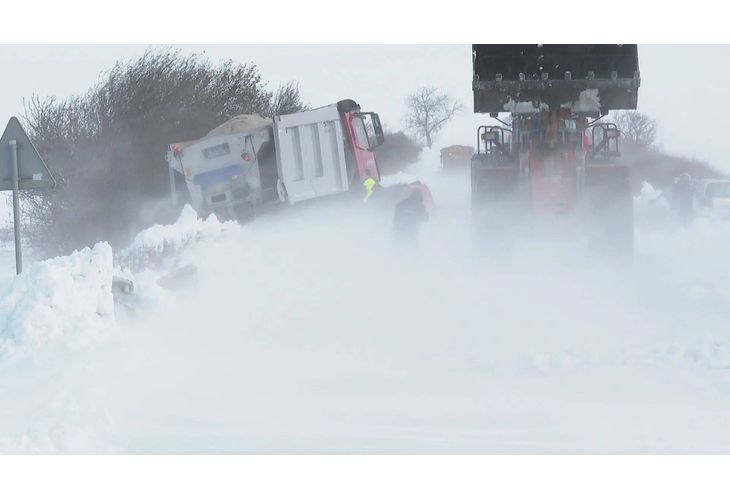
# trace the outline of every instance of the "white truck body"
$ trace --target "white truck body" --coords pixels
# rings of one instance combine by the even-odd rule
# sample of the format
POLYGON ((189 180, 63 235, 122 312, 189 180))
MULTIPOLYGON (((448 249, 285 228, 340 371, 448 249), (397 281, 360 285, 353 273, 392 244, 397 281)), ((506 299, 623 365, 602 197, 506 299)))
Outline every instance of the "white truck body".
POLYGON ((341 119, 336 104, 294 114, 277 116, 274 121, 274 134, 279 178, 283 181, 290 203, 297 202, 343 192, 349 189, 345 153, 345 144, 341 119))

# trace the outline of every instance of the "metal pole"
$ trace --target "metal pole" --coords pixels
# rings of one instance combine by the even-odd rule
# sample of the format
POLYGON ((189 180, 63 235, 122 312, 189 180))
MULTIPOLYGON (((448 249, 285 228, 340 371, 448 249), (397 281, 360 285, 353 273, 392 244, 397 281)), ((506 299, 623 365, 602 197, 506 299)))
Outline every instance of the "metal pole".
POLYGON ((175 176, 175 172, 172 167, 168 165, 170 184, 172 209, 177 208, 177 193, 175 176))
POLYGON ((19 196, 19 182, 17 141, 13 139, 8 142, 11 150, 12 183, 13 203, 14 229, 16 266, 16 274, 20 274, 22 271, 22 256, 20 234, 20 219, 19 196))

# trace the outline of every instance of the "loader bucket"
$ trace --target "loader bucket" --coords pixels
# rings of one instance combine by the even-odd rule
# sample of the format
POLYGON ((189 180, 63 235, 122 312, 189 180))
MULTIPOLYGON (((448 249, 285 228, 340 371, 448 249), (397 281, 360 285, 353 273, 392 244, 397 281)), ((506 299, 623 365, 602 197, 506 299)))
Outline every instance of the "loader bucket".
POLYGON ((592 114, 604 114, 611 110, 624 109, 636 109, 640 80, 638 64, 638 51, 636 45, 506 45, 473 45, 473 77, 474 111, 482 113, 511 112, 515 113, 536 112, 547 109, 570 108, 577 112, 592 114))

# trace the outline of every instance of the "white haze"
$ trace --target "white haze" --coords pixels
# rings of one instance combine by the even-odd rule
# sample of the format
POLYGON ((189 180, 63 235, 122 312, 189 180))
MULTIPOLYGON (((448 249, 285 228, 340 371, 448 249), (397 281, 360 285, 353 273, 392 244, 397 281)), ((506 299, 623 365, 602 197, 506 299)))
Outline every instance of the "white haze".
POLYGON ((7 452, 216 452, 255 453, 730 452, 730 376, 728 224, 701 220, 689 227, 680 227, 663 206, 646 202, 656 195, 648 185, 637 201, 637 255, 632 265, 594 259, 579 245, 527 238, 500 256, 475 246, 470 221, 468 172, 444 175, 427 159, 400 179, 422 178, 432 188, 437 207, 423 232, 419 259, 393 253, 389 211, 333 204, 264 216, 245 228, 227 224, 224 231, 187 248, 183 262, 198 264, 198 282, 175 294, 163 293, 138 276, 139 296, 132 310, 117 310, 117 325, 86 347, 70 347, 62 342, 34 348, 0 361, 0 447, 7 452))

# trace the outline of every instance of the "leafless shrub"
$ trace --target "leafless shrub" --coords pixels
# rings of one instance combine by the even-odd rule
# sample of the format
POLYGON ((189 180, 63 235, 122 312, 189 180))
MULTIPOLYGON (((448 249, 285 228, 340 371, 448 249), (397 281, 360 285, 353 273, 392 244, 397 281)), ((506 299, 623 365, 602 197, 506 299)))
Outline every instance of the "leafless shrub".
POLYGON ((200 55, 183 55, 177 50, 164 48, 150 50, 136 60, 117 62, 87 93, 63 100, 33 96, 25 104, 24 122, 39 150, 58 179, 58 189, 50 191, 24 193, 24 212, 27 217, 27 235, 36 249, 46 254, 57 254, 102 240, 123 244, 140 229, 152 223, 169 221, 175 214, 159 209, 170 185, 164 156, 166 144, 202 137, 211 129, 234 116, 243 113, 267 114, 273 109, 292 109, 301 104, 296 83, 285 84, 275 95, 268 91, 256 66, 228 61, 215 66, 200 55))
POLYGON ((657 129, 657 122, 648 115, 632 110, 630 111, 622 111, 614 113, 612 119, 616 124, 621 132, 623 141, 630 147, 647 149, 653 147, 656 141, 657 129))
POLYGON ((304 110, 309 106, 305 104, 301 96, 298 82, 290 81, 284 84, 281 84, 271 98, 269 106, 264 116, 271 117, 282 114, 289 114, 304 110))
POLYGON ((707 163, 696 159, 667 154, 656 143, 658 126, 655 120, 649 116, 637 111, 619 111, 611 114, 609 120, 615 122, 621 132, 621 148, 622 154, 621 161, 630 167, 631 178, 634 191, 638 193, 644 180, 656 187, 664 189, 672 185, 674 179, 682 173, 688 173, 693 177, 724 177, 721 173, 707 163))
POLYGON ((390 175, 399 172, 405 167, 417 161, 419 157, 422 147, 419 143, 402 131, 393 132, 385 129, 384 133, 385 139, 384 143, 376 148, 375 152, 378 163, 379 170, 382 175, 390 175))

